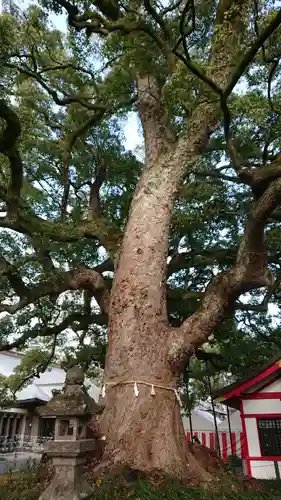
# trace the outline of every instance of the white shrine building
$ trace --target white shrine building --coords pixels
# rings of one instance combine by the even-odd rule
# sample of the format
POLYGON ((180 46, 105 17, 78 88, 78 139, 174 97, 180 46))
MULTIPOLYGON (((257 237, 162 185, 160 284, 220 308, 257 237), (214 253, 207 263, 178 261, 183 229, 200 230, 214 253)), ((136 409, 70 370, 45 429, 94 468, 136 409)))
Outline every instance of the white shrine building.
POLYGON ((244 471, 248 476, 263 479, 280 479, 281 475, 281 353, 279 352, 276 356, 259 369, 261 370, 250 375, 245 379, 237 382, 218 391, 213 394, 215 401, 224 404, 229 407, 239 410, 242 424, 242 428, 244 436, 244 448, 243 459, 244 471))
MULTIPOLYGON (((25 388, 19 391, 16 395, 16 399, 13 407, 8 409, 0 407, 0 443, 4 441, 12 441, 16 438, 25 441, 51 437, 53 432, 54 423, 52 419, 42 418, 38 415, 36 408, 45 404, 51 399, 53 390, 60 390, 63 388, 65 379, 65 371, 57 365, 51 365, 48 369, 37 378, 36 378, 25 388)), ((13 374, 14 370, 21 362, 23 355, 17 352, 12 351, 8 352, 0 352, 0 375, 5 376, 9 376, 13 374)), ((100 389, 93 381, 85 379, 85 382, 89 393, 97 402, 99 397, 100 389)))

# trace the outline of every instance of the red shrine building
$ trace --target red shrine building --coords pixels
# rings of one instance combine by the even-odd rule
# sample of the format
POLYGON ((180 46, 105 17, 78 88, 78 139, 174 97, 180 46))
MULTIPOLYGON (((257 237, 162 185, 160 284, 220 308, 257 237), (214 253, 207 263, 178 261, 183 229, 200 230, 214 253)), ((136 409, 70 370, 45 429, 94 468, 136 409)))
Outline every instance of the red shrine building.
POLYGON ((280 352, 258 371, 250 375, 245 379, 228 386, 218 391, 213 394, 214 400, 231 408, 239 410, 241 418, 244 437, 243 462, 244 473, 251 477, 263 479, 280 479, 281 475, 281 354, 280 352))

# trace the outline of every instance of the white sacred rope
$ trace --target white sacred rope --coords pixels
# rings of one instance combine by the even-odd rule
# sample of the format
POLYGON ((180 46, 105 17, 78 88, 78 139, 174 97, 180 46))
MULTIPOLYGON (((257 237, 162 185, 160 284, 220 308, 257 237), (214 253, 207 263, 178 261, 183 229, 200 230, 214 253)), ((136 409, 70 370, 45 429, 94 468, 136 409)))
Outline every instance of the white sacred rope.
POLYGON ((151 396, 155 396, 155 388, 158 388, 164 390, 173 391, 180 406, 182 406, 182 404, 180 396, 177 390, 173 387, 165 386, 138 380, 136 381, 132 380, 128 380, 128 381, 105 382, 102 388, 102 396, 104 399, 106 391, 106 386, 110 386, 113 387, 118 385, 122 385, 133 384, 135 396, 138 397, 139 393, 138 386, 137 384, 144 385, 151 387, 151 391, 150 394, 151 396))

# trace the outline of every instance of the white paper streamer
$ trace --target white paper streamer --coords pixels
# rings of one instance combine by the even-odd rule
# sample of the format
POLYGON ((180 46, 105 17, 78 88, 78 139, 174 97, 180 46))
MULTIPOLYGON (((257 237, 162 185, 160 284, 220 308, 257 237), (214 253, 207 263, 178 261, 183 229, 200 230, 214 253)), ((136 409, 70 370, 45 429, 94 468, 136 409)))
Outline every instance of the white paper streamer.
POLYGON ((156 388, 163 390, 173 391, 178 402, 180 406, 182 406, 182 402, 180 396, 180 395, 175 387, 168 386, 162 385, 140 380, 135 381, 133 380, 126 380, 124 381, 110 381, 105 383, 102 389, 102 397, 105 397, 105 393, 106 385, 113 387, 120 385, 133 384, 135 396, 138 397, 139 395, 138 385, 136 384, 142 384, 146 386, 150 386, 151 390, 150 395, 152 396, 156 396, 155 389, 156 388))
POLYGON ((174 391, 178 402, 180 406, 182 406, 182 402, 179 394, 177 390, 175 388, 174 391))
POLYGON ((134 388, 135 396, 138 397, 139 393, 138 386, 137 388, 137 384, 138 383, 134 382, 134 388))

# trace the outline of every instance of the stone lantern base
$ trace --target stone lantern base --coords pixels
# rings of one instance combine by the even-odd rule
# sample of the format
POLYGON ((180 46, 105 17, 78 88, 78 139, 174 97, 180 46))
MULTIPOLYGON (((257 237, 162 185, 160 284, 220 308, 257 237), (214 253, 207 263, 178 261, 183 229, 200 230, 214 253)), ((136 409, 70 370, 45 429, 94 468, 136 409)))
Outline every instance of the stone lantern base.
POLYGON ((55 437, 54 441, 49 441, 45 446, 45 451, 48 456, 53 459, 54 475, 50 483, 42 494, 39 500, 85 500, 91 497, 93 493, 92 489, 85 479, 83 472, 83 465, 85 465, 87 453, 91 452, 97 448, 97 443, 98 435, 91 439, 87 439, 87 427, 91 419, 95 416, 100 415, 103 409, 88 395, 84 385, 84 374, 82 369, 78 367, 74 367, 67 371, 64 391, 54 396, 45 406, 38 409, 39 414, 44 418, 56 418, 55 425, 55 437))
POLYGON ((84 477, 82 467, 85 462, 85 457, 79 457, 71 458, 67 457, 57 457, 53 459, 53 464, 55 468, 55 474, 50 484, 40 497, 39 500, 85 500, 91 498, 93 490, 84 477))

